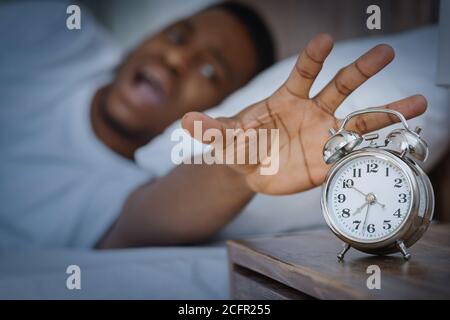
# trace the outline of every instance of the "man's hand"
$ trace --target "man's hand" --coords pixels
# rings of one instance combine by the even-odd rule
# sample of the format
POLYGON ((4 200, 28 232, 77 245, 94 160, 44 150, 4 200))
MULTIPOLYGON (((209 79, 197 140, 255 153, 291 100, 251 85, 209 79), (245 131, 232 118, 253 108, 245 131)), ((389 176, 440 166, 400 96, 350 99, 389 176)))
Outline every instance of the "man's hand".
MULTIPOLYGON (((332 39, 326 35, 319 35, 312 40, 299 58, 287 81, 270 97, 245 109, 232 118, 213 119, 201 113, 187 113, 183 119, 183 127, 193 133, 194 120, 202 121, 203 129, 215 128, 223 131, 227 129, 278 128, 280 133, 280 170, 273 176, 259 174, 260 163, 253 165, 181 165, 159 179, 139 187, 129 196, 117 221, 98 243, 98 248, 122 247, 144 245, 160 245, 192 243, 206 239, 215 233, 239 213, 252 197, 254 191, 272 194, 284 194, 302 191, 321 184, 328 169, 322 158, 322 148, 327 139, 327 128, 337 128, 340 122, 334 115, 337 108, 350 93, 389 63, 394 57, 393 49, 386 45, 376 46, 347 67, 343 68, 327 86, 315 97, 309 98, 310 89, 332 47, 332 39)), ((348 125, 350 129, 360 133, 366 133, 391 124, 398 120, 385 114, 368 114, 351 120, 348 125)), ((385 106, 402 112, 407 119, 425 112, 426 100, 421 96, 413 96, 385 106)))
MULTIPOLYGON (((310 89, 333 45, 331 37, 322 33, 312 39, 299 57, 287 81, 269 97, 246 108, 233 117, 213 119, 201 113, 192 112, 185 115, 182 122, 183 127, 193 135, 194 121, 202 121, 203 129, 215 128, 223 131, 227 129, 279 129, 280 137, 279 151, 280 157, 280 169, 276 175, 261 175, 258 169, 261 164, 253 165, 232 165, 234 169, 243 174, 249 187, 256 192, 271 194, 285 194, 303 191, 321 185, 329 168, 322 159, 322 148, 328 138, 327 129, 339 127, 340 120, 335 117, 334 113, 347 96, 391 62, 394 57, 393 49, 387 45, 377 45, 351 64, 340 70, 330 82, 314 97, 309 96, 310 89)), ((352 119, 347 126, 349 130, 363 134, 392 124, 399 120, 387 114, 367 114, 352 119)), ((427 102, 423 96, 416 95, 389 104, 384 107, 399 111, 408 119, 421 114, 426 110, 427 102)))

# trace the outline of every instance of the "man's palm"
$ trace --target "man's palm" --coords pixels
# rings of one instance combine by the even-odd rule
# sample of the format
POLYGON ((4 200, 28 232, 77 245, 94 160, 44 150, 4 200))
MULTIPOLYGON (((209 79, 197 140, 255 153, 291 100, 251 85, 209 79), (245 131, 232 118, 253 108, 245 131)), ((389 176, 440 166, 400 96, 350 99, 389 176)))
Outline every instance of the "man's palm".
MULTIPOLYGON (((348 66, 340 70, 324 89, 314 97, 309 97, 310 89, 332 47, 332 39, 326 35, 319 35, 312 39, 300 56, 288 79, 276 92, 266 99, 246 108, 233 117, 213 119, 201 113, 188 113, 183 119, 183 127, 193 134, 193 121, 203 121, 203 129, 214 128, 222 130, 229 129, 279 129, 279 171, 273 175, 262 175, 259 169, 261 165, 233 165, 234 169, 245 174, 248 184, 254 191, 270 194, 286 194, 307 190, 322 183, 328 169, 322 158, 322 149, 328 137, 328 128, 336 128, 341 123, 333 114, 346 97, 359 86, 389 63, 394 57, 393 49, 386 45, 377 45, 348 66)), ((385 114, 369 114, 354 118, 348 125, 349 129, 362 134, 378 129, 393 123, 398 120, 385 114)), ((385 106, 402 112, 408 119, 424 112, 426 108, 426 100, 421 96, 413 96, 385 106)))

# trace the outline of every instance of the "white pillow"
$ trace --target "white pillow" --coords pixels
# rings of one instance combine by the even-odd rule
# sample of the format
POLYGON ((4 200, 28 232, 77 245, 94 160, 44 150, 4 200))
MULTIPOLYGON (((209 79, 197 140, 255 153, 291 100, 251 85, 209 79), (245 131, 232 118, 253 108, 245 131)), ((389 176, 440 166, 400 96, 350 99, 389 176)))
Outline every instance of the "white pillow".
MULTIPOLYGON (((435 25, 395 35, 352 40, 336 44, 314 84, 311 94, 316 94, 335 74, 339 69, 353 61, 376 44, 386 43, 392 46, 396 53, 396 59, 380 73, 370 79, 347 98, 337 112, 337 117, 342 117, 349 113, 358 109, 381 105, 419 93, 424 95, 428 101, 428 109, 425 114, 409 122, 412 127, 419 125, 424 129, 423 134, 430 147, 430 157, 425 166, 427 170, 438 161, 444 153, 449 141, 450 99, 449 90, 435 85, 438 29, 435 25)), ((324 224, 319 204, 320 187, 297 195, 278 196, 257 195, 239 216, 221 231, 217 237, 223 239, 266 233, 277 233, 309 228, 324 224)), ((230 116, 247 106, 268 96, 284 82, 296 61, 296 57, 291 57, 276 64, 255 78, 252 82, 229 97, 220 105, 206 112, 213 116, 230 116)), ((172 148, 176 143, 169 140, 172 130, 181 126, 178 121, 148 145, 137 152, 136 157, 139 164, 144 167, 163 175, 174 167, 170 157, 172 148)), ((379 133, 382 139, 393 128, 384 129, 379 133)))

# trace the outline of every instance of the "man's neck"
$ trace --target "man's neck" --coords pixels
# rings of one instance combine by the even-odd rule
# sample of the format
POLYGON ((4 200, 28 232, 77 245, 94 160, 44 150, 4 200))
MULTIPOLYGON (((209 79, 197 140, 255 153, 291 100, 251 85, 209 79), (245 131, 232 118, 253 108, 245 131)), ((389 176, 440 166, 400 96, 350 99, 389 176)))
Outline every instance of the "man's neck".
POLYGON ((134 160, 134 154, 136 150, 144 144, 144 143, 132 140, 122 135, 111 127, 106 121, 102 115, 100 108, 101 108, 101 97, 103 89, 99 89, 96 93, 92 102, 90 112, 90 116, 91 122, 95 135, 107 146, 112 150, 122 156, 131 160, 134 160))

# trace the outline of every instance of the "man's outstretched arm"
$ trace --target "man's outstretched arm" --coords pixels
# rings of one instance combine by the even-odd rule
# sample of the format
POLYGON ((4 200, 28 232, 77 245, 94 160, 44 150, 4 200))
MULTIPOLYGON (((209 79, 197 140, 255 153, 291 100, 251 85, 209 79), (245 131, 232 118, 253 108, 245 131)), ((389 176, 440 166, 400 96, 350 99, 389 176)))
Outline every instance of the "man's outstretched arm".
MULTIPOLYGON (((254 191, 269 194, 286 194, 305 191, 321 184, 325 178, 328 167, 322 159, 322 148, 328 138, 328 128, 338 128, 341 121, 335 117, 335 112, 347 96, 391 62, 395 56, 392 48, 387 45, 377 45, 340 71, 316 96, 310 97, 310 89, 333 45, 331 38, 323 34, 312 39, 299 57, 290 75, 284 84, 269 97, 246 108, 233 117, 213 119, 202 113, 193 112, 185 115, 182 122, 184 128, 193 135, 194 121, 202 121, 203 130, 218 129, 225 138, 225 129, 279 129, 279 147, 277 151, 279 155, 279 171, 272 175, 261 175, 259 168, 263 167, 262 163, 247 165, 184 165, 176 168, 168 175, 155 182, 141 187, 129 197, 117 222, 100 242, 99 247, 119 247, 143 245, 167 245, 191 243, 205 239, 216 232, 235 216, 251 198, 254 191)), ((360 134, 364 134, 392 124, 399 120, 386 114, 364 114, 351 120, 346 128, 360 134)), ((397 110, 409 119, 425 112, 427 103, 423 96, 417 95, 386 104, 385 108, 397 110)))
POLYGON ((218 231, 242 210, 254 194, 245 181, 245 177, 225 165, 180 165, 167 175, 155 181, 142 186, 132 193, 125 203, 122 213, 116 222, 98 244, 98 248, 112 248, 149 245, 175 245, 195 243, 206 239, 218 231))

